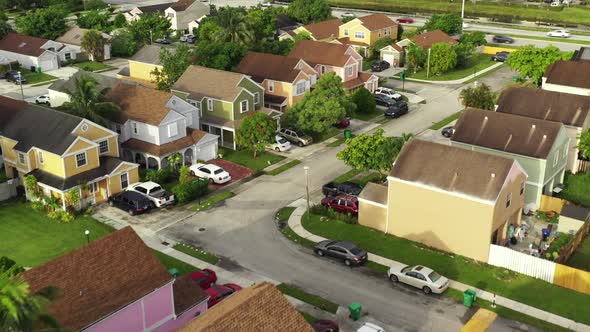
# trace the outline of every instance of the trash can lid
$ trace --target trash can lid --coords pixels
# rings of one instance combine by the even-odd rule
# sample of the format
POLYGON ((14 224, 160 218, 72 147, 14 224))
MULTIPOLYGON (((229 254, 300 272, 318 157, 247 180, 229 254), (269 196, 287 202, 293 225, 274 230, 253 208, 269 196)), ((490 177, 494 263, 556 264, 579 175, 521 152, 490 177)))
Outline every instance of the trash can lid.
POLYGON ((350 310, 357 310, 362 308, 362 305, 361 304, 357 302, 354 302, 350 304, 349 307, 350 310))
POLYGON ((476 295, 476 291, 475 291, 471 289, 467 289, 464 293, 464 294, 471 295, 476 295))

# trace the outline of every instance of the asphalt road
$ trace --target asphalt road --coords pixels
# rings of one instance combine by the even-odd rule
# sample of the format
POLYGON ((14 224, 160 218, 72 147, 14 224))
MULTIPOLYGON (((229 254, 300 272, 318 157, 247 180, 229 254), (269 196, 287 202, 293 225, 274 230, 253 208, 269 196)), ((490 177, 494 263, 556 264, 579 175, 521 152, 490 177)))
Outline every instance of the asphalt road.
MULTIPOLYGON (((554 41, 547 41, 532 39, 518 38, 514 38, 514 43, 507 45, 512 46, 520 46, 533 45, 537 47, 545 47, 551 45, 558 47, 562 51, 574 51, 580 49, 581 44, 566 43, 558 40, 554 41)), ((501 47, 505 44, 497 44, 492 41, 493 35, 487 35, 486 38, 490 46, 496 46, 501 47)))

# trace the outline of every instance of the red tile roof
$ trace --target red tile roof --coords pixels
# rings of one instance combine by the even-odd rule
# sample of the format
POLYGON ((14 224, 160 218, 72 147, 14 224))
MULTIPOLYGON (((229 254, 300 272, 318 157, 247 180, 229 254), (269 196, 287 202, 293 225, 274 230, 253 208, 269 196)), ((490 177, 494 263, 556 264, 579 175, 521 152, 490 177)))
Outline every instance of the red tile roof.
POLYGON ((447 43, 453 45, 458 44, 458 42, 447 34, 440 30, 432 30, 434 31, 426 32, 412 37, 409 39, 425 50, 429 49, 433 45, 437 43, 447 43))
POLYGON ((389 27, 393 27, 397 26, 397 23, 384 14, 380 13, 375 13, 367 16, 359 17, 358 19, 363 22, 363 26, 372 31, 382 29, 389 27))
POLYGON ((37 57, 44 53, 46 50, 40 47, 50 40, 47 39, 36 37, 10 32, 4 38, 0 39, 0 50, 37 57))
POLYGON ((351 56, 346 54, 346 52, 350 46, 341 44, 307 40, 302 40, 296 44, 288 56, 299 59, 302 59, 312 65, 320 64, 336 66, 340 67, 344 66, 351 56))

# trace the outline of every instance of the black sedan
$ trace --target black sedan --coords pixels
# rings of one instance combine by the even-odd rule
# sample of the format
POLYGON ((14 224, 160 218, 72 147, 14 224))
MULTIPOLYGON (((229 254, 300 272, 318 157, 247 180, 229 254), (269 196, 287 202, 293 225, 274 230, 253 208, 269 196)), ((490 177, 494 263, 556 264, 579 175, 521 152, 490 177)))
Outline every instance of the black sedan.
POLYGON ((397 118, 403 115, 408 113, 409 109, 408 104, 404 101, 399 101, 394 104, 384 111, 384 116, 387 117, 397 118))
POLYGON ((441 133, 444 137, 449 138, 453 135, 455 130, 454 126, 449 126, 442 129, 441 133))
POLYGON ((344 264, 348 266, 356 265, 361 264, 367 260, 367 252, 359 248, 354 244, 350 242, 346 241, 341 241, 325 240, 316 244, 314 248, 315 253, 319 256, 327 256, 332 257, 336 259, 343 260, 344 264))
POLYGON ((495 61, 500 62, 504 62, 508 59, 509 55, 509 53, 505 51, 500 51, 502 52, 497 52, 496 54, 492 56, 492 60, 495 61))
POLYGON ((380 72, 390 67, 390 65, 387 61, 381 60, 377 60, 379 61, 374 61, 371 66, 371 70, 374 72, 380 72))
POLYGON ((361 186, 355 183, 349 181, 340 183, 330 182, 326 184, 322 187, 322 191, 325 197, 332 197, 337 196, 341 194, 356 196, 360 194, 362 190, 361 186))
POLYGON ((503 43, 510 44, 514 43, 514 39, 510 37, 501 35, 495 35, 493 38, 493 42, 498 43, 503 43))
POLYGON ((132 191, 124 191, 119 194, 109 198, 108 205, 116 207, 129 213, 129 215, 134 215, 145 212, 149 211, 152 202, 143 195, 138 192, 132 191))
POLYGON ((375 94, 374 96, 376 104, 382 106, 389 107, 395 104, 396 102, 397 101, 385 95, 381 94, 375 94))

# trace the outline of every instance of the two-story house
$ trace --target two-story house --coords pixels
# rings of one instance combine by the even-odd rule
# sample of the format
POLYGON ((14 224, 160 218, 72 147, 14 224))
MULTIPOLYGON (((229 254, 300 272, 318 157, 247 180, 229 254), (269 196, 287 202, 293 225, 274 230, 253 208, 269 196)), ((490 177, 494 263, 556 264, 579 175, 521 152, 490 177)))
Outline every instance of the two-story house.
POLYGON ((47 311, 63 328, 70 331, 101 332, 105 331, 146 332, 173 332, 183 327, 196 317, 207 312, 207 294, 187 275, 175 278, 157 258, 152 251, 129 226, 91 242, 46 263, 32 268, 23 273, 24 280, 28 283, 30 292, 34 293, 48 286, 56 287, 61 295, 48 305, 47 311))
POLYGON ((92 53, 88 53, 87 51, 82 48, 82 37, 90 30, 77 27, 73 27, 60 37, 55 40, 61 43, 70 48, 75 55, 75 59, 79 60, 88 59, 92 61, 98 61, 109 60, 111 57, 110 51, 111 49, 111 36, 105 33, 101 33, 104 43, 102 54, 101 58, 95 59, 92 53))
POLYGON ((138 85, 124 82, 120 82, 105 96, 120 107, 121 111, 112 118, 113 128, 120 135, 121 153, 124 160, 133 161, 147 168, 164 168, 168 163, 166 157, 175 153, 180 153, 183 157, 185 164, 192 164, 199 160, 208 160, 216 158, 218 149, 217 136, 199 130, 199 109, 171 93, 157 90, 138 85))
MULTIPOLYGON (((155 79, 152 73, 155 69, 162 70, 163 66, 160 60, 161 49, 166 46, 152 45, 145 45, 132 57, 128 61, 128 67, 122 69, 116 76, 119 78, 136 81, 149 85, 155 79)), ((166 47, 170 53, 175 53, 175 48, 171 47, 166 47)))
POLYGON ((378 86, 378 77, 372 74, 362 72, 362 67, 363 57, 351 46, 343 45, 335 43, 328 43, 309 40, 302 40, 296 44, 290 53, 289 57, 303 60, 308 64, 313 67, 317 74, 319 79, 322 75, 329 72, 333 72, 342 79, 344 88, 351 92, 362 87, 366 88, 373 93, 378 86))
POLYGON ((9 32, 0 40, 0 57, 4 58, 6 62, 18 62, 24 69, 35 71, 38 67, 42 71, 48 71, 58 69, 61 62, 76 59, 77 52, 75 48, 62 43, 46 39, 17 33, 9 32))
POLYGON ((342 25, 342 21, 337 18, 332 19, 320 22, 308 24, 289 31, 282 34, 279 37, 280 40, 287 39, 293 39, 295 35, 301 33, 305 33, 310 35, 311 40, 318 41, 331 41, 337 39, 339 36, 339 26, 342 25))
POLYGON ((139 178, 137 164, 119 160, 118 137, 117 133, 90 121, 70 114, 28 104, 5 97, 0 96, 0 109, 11 114, 3 116, 4 120, 0 127, 0 143, 4 157, 4 166, 8 178, 18 178, 23 185, 25 176, 30 175, 36 177, 39 194, 59 199, 64 209, 67 205, 66 193, 71 190, 80 190, 81 205, 103 202, 109 197, 120 192, 127 187, 129 183, 137 182, 139 178))
POLYGON ((427 53, 430 48, 435 44, 440 43, 445 43, 451 45, 455 45, 459 42, 441 30, 432 30, 434 31, 425 32, 415 36, 398 41, 379 50, 380 54, 380 59, 388 62, 393 66, 403 66, 405 61, 405 48, 410 44, 414 44, 422 48, 427 53))
POLYGON ((578 170, 580 162, 580 156, 578 146, 580 142, 580 135, 590 128, 590 96, 584 96, 526 87, 511 87, 503 91, 498 99, 497 112, 507 113, 537 119, 559 122, 563 124, 570 141, 568 154, 567 169, 575 174, 578 170))
POLYGON ((497 155, 516 160, 523 168, 528 176, 526 187, 525 201, 527 208, 534 210, 540 206, 541 194, 552 195, 556 187, 563 182, 568 159, 569 139, 563 125, 558 122, 536 119, 506 113, 494 112, 472 108, 467 108, 458 120, 455 126, 455 131, 451 139, 451 146, 497 155))
POLYGON ((305 95, 316 82, 317 75, 313 67, 312 67, 303 60, 284 56, 254 52, 248 52, 235 69, 235 71, 249 76, 256 82, 264 87, 264 106, 282 111, 288 106, 291 106, 305 95))
POLYGON ((585 96, 590 96, 590 61, 566 61, 560 60, 548 66, 543 76, 541 88, 544 90, 574 94, 585 96))
POLYGON ((356 18, 339 26, 338 41, 339 42, 345 45, 350 45, 363 54, 368 55, 369 47, 373 45, 378 40, 382 38, 387 37, 393 41, 397 39, 398 28, 397 23, 384 14, 380 13, 377 13, 356 18))
POLYGON ((156 13, 169 19, 171 23, 171 29, 181 34, 192 33, 193 29, 198 27, 200 21, 206 16, 210 14, 210 10, 209 5, 201 3, 201 1, 189 0, 179 0, 175 2, 136 7, 125 13, 124 15, 127 21, 130 22, 140 19, 141 15, 156 13))
POLYGON ((280 116, 280 112, 273 111, 263 108, 264 102, 264 88, 259 84, 246 75, 242 74, 192 65, 187 69, 174 85, 171 90, 174 94, 184 99, 199 110, 200 118, 200 128, 204 131, 218 136, 220 145, 236 150, 235 136, 243 117, 258 111, 263 111, 274 118, 280 116))

